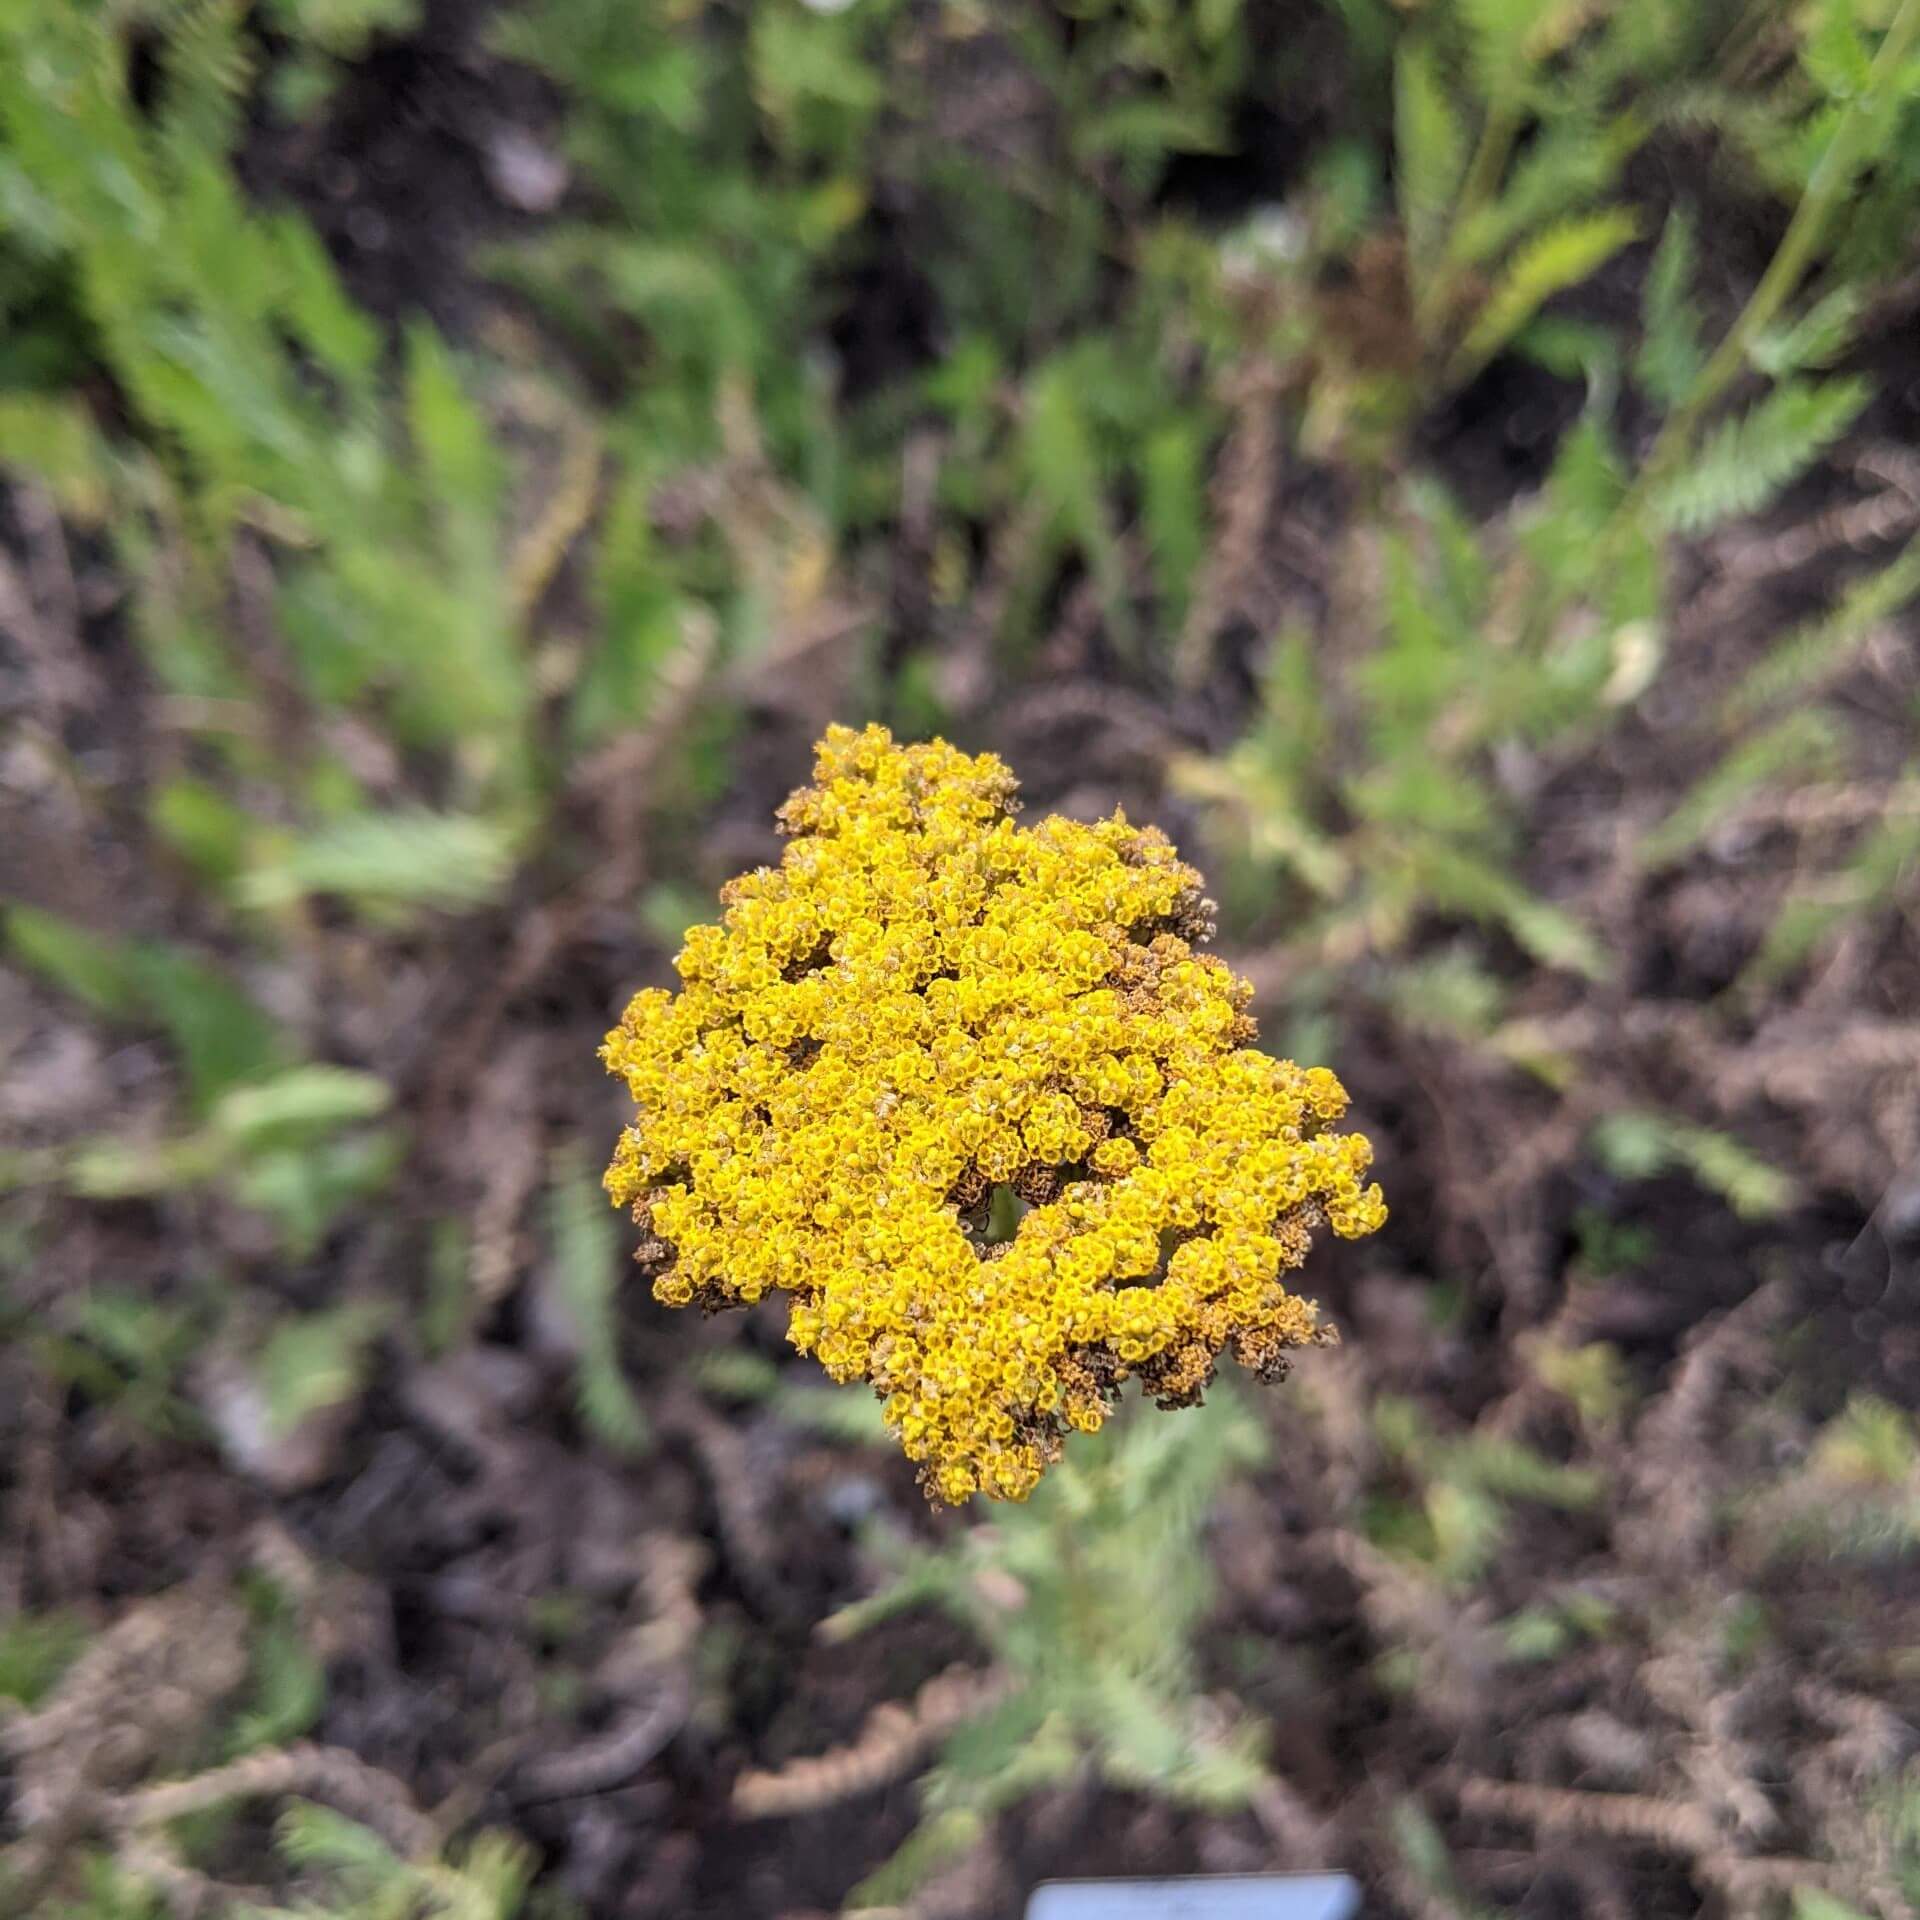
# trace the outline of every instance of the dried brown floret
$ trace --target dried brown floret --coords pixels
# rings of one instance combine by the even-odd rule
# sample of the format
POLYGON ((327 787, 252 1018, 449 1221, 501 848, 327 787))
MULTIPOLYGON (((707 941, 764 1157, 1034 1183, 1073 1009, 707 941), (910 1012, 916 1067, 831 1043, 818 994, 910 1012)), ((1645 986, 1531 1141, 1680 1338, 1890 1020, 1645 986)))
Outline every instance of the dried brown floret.
POLYGON ((1011 1184, 1014 1192, 1021 1201, 1030 1206, 1041 1206, 1050 1202, 1058 1196, 1062 1183, 1061 1175, 1055 1167, 1035 1162, 1022 1167, 1016 1174, 1011 1184))

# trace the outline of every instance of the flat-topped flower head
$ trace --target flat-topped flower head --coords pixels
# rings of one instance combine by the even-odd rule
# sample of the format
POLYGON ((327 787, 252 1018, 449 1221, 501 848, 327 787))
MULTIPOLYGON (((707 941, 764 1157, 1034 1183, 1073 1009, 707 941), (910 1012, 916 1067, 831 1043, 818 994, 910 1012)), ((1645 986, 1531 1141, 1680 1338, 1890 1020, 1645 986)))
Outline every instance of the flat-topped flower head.
POLYGON ((605 1179, 615 1204, 631 1209, 660 1301, 717 1308, 788 1294, 790 1341, 840 1382, 869 1381, 930 1496, 1025 1498, 1072 1430, 1097 1430, 1129 1376, 1165 1406, 1196 1402, 1224 1354, 1273 1379, 1293 1348, 1329 1337, 1312 1302, 1287 1291, 1317 1226, 1356 1238, 1386 1218, 1365 1137, 1332 1130, 1348 1100, 1335 1075, 1254 1052, 1249 986, 1195 946, 1213 931, 1199 876, 1160 832, 1125 820, 1014 822, 1015 781, 1000 759, 834 726, 817 749, 814 781, 781 808, 785 856, 723 888, 721 923, 692 928, 676 961, 682 989, 639 992, 601 1052, 637 1105, 605 1179), (1018 1212, 1017 1229, 995 1243, 988 1226, 1018 1212))

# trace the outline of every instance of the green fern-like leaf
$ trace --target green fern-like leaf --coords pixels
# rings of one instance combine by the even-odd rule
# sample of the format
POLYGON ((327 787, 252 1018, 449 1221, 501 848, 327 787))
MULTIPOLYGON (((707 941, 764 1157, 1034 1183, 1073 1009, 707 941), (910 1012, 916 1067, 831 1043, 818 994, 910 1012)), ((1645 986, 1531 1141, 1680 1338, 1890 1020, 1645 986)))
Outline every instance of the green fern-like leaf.
POLYGON ((371 1363, 373 1344, 391 1318, 379 1303, 363 1302, 303 1315, 285 1315, 269 1336, 258 1357, 256 1371, 274 1431, 289 1434, 313 1414, 352 1398, 360 1389, 371 1363))
POLYGON ((1874 1394, 1852 1394, 1842 1412, 1823 1428, 1808 1461, 1814 1473, 1839 1483, 1899 1488, 1920 1472, 1920 1431, 1911 1415, 1874 1394))
POLYGON ((10 1701, 29 1708, 37 1704, 53 1687, 85 1646, 89 1637, 86 1623, 76 1615, 59 1611, 20 1611, 0 1625, 0 1701, 10 1701))
POLYGON ((35 393, 0 392, 0 463, 43 484, 62 508, 77 519, 91 523, 103 516, 109 499, 106 455, 90 418, 79 402, 35 393))
POLYGON ((512 874, 514 837, 502 823, 488 818, 413 810, 355 814, 313 830, 264 855, 240 885, 241 897, 250 905, 269 908, 312 894, 337 894, 361 900, 450 909, 471 908, 496 897, 512 874))
POLYGON ((1446 1448, 1441 1471, 1506 1499, 1516 1499, 1568 1510, 1588 1510, 1595 1506, 1605 1492, 1605 1477, 1597 1470, 1554 1462, 1519 1441, 1491 1434, 1472 1434, 1446 1448))
POLYGON ((287 1066, 290 1053, 277 1024, 219 968, 173 942, 116 940, 39 909, 16 905, 0 914, 0 939, 15 960, 105 1019, 130 1021, 148 1020, 166 1032, 178 1053, 193 1103, 204 1111, 229 1089, 287 1066))
POLYGON ((1625 208, 1610 208, 1558 222, 1521 246, 1508 264, 1475 317, 1455 357, 1452 376, 1458 380, 1492 359, 1552 297, 1584 281, 1637 236, 1637 217, 1625 208))
POLYGON ((1395 1800, 1388 1817, 1388 1833, 1403 1869, 1430 1900, 1437 1912, 1453 1916, 1453 1920, 1491 1920, 1488 1911, 1471 1901, 1461 1888, 1446 1840, 1431 1816, 1411 1796, 1395 1800))
POLYGON ((383 1115, 393 1103, 393 1088, 380 1076, 327 1063, 311 1063, 233 1089, 224 1094, 211 1113, 208 1130, 225 1149, 242 1154, 309 1145, 325 1135, 383 1115))
POLYGON ((1752 365, 1771 378, 1782 379, 1802 372, 1828 368, 1850 348, 1867 309, 1866 295, 1857 286, 1843 285, 1823 296, 1794 321, 1765 330, 1748 349, 1752 365))
POLYGON ((832 1636, 840 1639, 911 1602, 928 1601, 955 1616, 986 1643, 998 1668, 1018 1681, 1010 1705, 961 1731, 927 1785, 929 1818, 958 1803, 980 1812, 1005 1803, 1010 1784, 1031 1773, 1036 1784, 1085 1758, 1113 1778, 1206 1805, 1243 1799, 1260 1775, 1247 1730, 1223 1736, 1201 1726, 1193 1713, 1193 1637, 1210 1599, 1209 1568, 1198 1539, 1223 1479, 1259 1456, 1263 1436, 1233 1395, 1217 1389, 1204 1406, 1175 1419, 1121 1417, 1113 1431, 1070 1443, 1066 1458, 1025 1506, 1001 1509, 970 1535, 936 1552, 907 1552, 891 1585, 836 1620, 832 1636), (1017 1606, 997 1597, 1008 1590, 1023 1597, 1017 1606))
POLYGON ((1866 382, 1851 377, 1815 382, 1799 380, 1783 383, 1745 412, 1717 426, 1684 468, 1660 485, 1654 498, 1655 511, 1664 525, 1683 534, 1699 534, 1729 519, 1760 512, 1850 427, 1870 395, 1866 382))
POLYGON ((1646 125, 1638 116, 1623 113, 1601 121, 1570 101, 1564 114, 1542 129, 1515 160, 1496 197, 1482 205, 1462 212, 1449 240, 1450 257, 1465 265, 1481 265, 1507 254, 1527 236, 1574 215, 1615 187, 1627 159, 1645 137, 1646 125))
POLYGON ((1424 282, 1438 251, 1468 161, 1468 135, 1429 49, 1411 42, 1402 47, 1395 65, 1395 171, 1400 211, 1418 288, 1424 282))
POLYGON ((289 1802, 275 1826, 276 1849, 293 1865, 304 1868, 319 1868, 349 1875, 355 1882, 372 1890, 403 1875, 405 1867, 385 1841, 371 1829, 333 1809, 314 1802, 296 1799, 289 1802))
POLYGON ((1132 644, 1133 616, 1126 592, 1125 567, 1106 499, 1106 461, 1089 398, 1104 368, 1064 353, 1036 371, 1029 384, 1024 440, 1025 459, 1034 496, 1052 514, 1062 535, 1084 553, 1100 592, 1106 617, 1123 645, 1132 644))
POLYGON ((856 1912, 869 1908, 898 1909, 934 1872, 965 1854, 984 1837, 987 1830, 984 1816, 973 1807, 953 1807, 919 1824, 885 1864, 861 1881, 847 1898, 848 1911, 856 1912))
POLYGON ((1656 401, 1668 409, 1680 404, 1707 360, 1702 340, 1703 318, 1691 292, 1696 249, 1692 216, 1685 208, 1678 208, 1669 217, 1649 267, 1642 298, 1643 334, 1634 362, 1634 375, 1656 401))
POLYGON ((327 1690, 325 1668, 296 1621, 277 1613, 258 1628, 253 1641, 249 1696, 226 1730, 225 1747, 229 1758, 267 1747, 278 1747, 309 1732, 325 1707, 327 1690))
POLYGON ((1764 1219, 1776 1217, 1791 1207, 1799 1192, 1792 1179, 1756 1156, 1733 1137, 1718 1130, 1689 1125, 1646 1110, 1628 1110, 1606 1116, 1594 1127, 1593 1140, 1596 1151, 1612 1171, 1625 1178, 1648 1178, 1671 1166, 1685 1167, 1704 1186, 1720 1194, 1742 1218, 1764 1219))
POLYGON ((1411 960, 1393 970, 1387 994, 1396 1015, 1414 1029, 1480 1042, 1493 1032, 1503 1013, 1507 989, 1463 946, 1455 946, 1430 957, 1411 960))
POLYGON ((1459 10, 1468 33, 1474 79, 1482 98, 1496 107, 1506 104, 1519 92, 1537 56, 1539 34, 1553 0, 1460 0, 1459 10))
POLYGON ((168 7, 162 48, 164 123, 167 137, 189 150, 223 155, 236 145, 253 70, 251 51, 242 31, 246 9, 240 0, 184 0, 168 7))
POLYGON ((1046 1703, 1031 1690, 1016 1691, 963 1723, 943 1744, 940 1756, 941 1783, 934 1797, 943 1797, 956 1782, 994 1782, 1015 1765, 1043 1727, 1048 1711, 1046 1703))
POLYGON ((135 947, 132 958, 143 1000, 167 1032, 182 1061, 191 1099, 199 1110, 206 1111, 230 1090, 289 1067, 291 1051, 278 1023, 216 967, 171 943, 151 942, 135 947))
POLYGON ((644 477, 635 475, 615 486, 607 504, 594 558, 593 583, 603 635, 575 690, 570 720, 576 742, 591 746, 618 729, 644 726, 662 692, 688 684, 705 669, 711 624, 695 616, 663 567, 655 545, 651 493, 644 477))
POLYGON ((887 1443, 889 1436, 879 1400, 869 1394, 832 1387, 796 1383, 782 1386, 773 1402, 782 1417, 798 1428, 847 1445, 879 1446, 887 1443))
POLYGON ((1599 980, 1607 976, 1607 958, 1594 935, 1571 915, 1540 898, 1506 871, 1456 846, 1423 844, 1415 857, 1419 878, 1429 898, 1438 906, 1504 925, 1524 949, 1542 963, 1599 980))
POLYGON ((621 1364, 615 1305, 622 1263, 613 1214, 601 1190, 576 1153, 564 1152, 556 1156, 549 1189, 548 1218, 555 1278, 577 1335, 576 1389, 581 1416, 590 1431, 619 1453, 634 1454, 644 1450, 649 1438, 648 1424, 621 1364))
POLYGON ((0 924, 7 948, 13 960, 68 994, 95 1013, 111 1018, 128 1016, 138 1009, 142 997, 131 952, 124 943, 96 934, 63 917, 21 904, 5 908, 0 924))
POLYGON ((1829 3, 1810 10, 1811 26, 1799 43, 1800 64, 1822 94, 1832 101, 1844 101, 1864 96, 1871 88, 1873 53, 1848 3, 1829 3))
POLYGON ((1920 538, 1909 542, 1890 562, 1850 587, 1831 611, 1800 627, 1773 646, 1743 677, 1722 708, 1725 719, 1735 724, 1747 721, 1767 707, 1789 699, 1803 698, 1844 670, 1850 658, 1873 632, 1920 594, 1920 538))
POLYGON ((1742 978, 1748 986, 1761 989, 1794 969, 1842 927, 1894 902, 1920 865, 1920 782, 1909 779, 1894 789, 1886 814, 1839 869, 1801 882, 1778 911, 1760 951, 1742 978))
POLYGON ((1838 729, 1828 715, 1801 709, 1737 744, 1722 760, 1698 780, 1662 822, 1647 835, 1640 848, 1642 861, 1651 868, 1669 865, 1688 854, 1750 795, 1768 783, 1833 766, 1842 748, 1838 729))

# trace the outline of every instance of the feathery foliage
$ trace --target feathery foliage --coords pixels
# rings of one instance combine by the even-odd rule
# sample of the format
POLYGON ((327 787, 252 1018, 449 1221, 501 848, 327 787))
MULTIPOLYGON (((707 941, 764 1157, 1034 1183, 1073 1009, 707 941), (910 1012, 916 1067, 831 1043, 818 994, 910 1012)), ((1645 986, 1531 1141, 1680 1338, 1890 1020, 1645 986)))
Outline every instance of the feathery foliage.
POLYGON ((1780 385, 1746 411, 1723 422, 1705 440, 1694 457, 1658 489, 1653 505, 1660 520, 1680 533, 1698 534, 1732 518, 1751 515, 1770 503, 1848 429, 1866 402, 1869 390, 1860 379, 1840 378, 1821 381, 1791 380, 1780 385))
POLYGON ((576 1392, 580 1416, 588 1428, 615 1451, 631 1455, 645 1449, 650 1429, 620 1362, 615 1304, 623 1260, 618 1234, 598 1182, 577 1152, 564 1151, 556 1156, 549 1184, 548 1221, 555 1278, 572 1323, 576 1347, 576 1392))
POLYGON ((933 1605, 973 1631, 1011 1685, 1002 1699, 951 1734, 919 1790, 926 1819, 900 1855, 855 1897, 861 1905, 901 1899, 936 1860, 999 1808, 1088 1760, 1106 1780, 1203 1806, 1241 1805, 1264 1778, 1254 1728, 1211 1719, 1197 1697, 1196 1636, 1211 1601, 1212 1579, 1201 1537, 1224 1482, 1265 1456, 1261 1432, 1233 1394, 1219 1390, 1185 1422, 1123 1417, 1110 1439, 1075 1441, 1063 1462, 1025 1505, 1004 1508, 942 1549, 900 1552, 889 1585, 828 1622, 838 1639, 912 1606, 933 1605))
POLYGON ((462 1852, 439 1859, 402 1860, 375 1831, 335 1811, 312 1802, 291 1801, 274 1829, 276 1850, 313 1891, 299 1908, 249 1906, 241 1910, 240 1920, 512 1920, 522 1909, 533 1864, 525 1847, 499 1833, 481 1833, 462 1852))

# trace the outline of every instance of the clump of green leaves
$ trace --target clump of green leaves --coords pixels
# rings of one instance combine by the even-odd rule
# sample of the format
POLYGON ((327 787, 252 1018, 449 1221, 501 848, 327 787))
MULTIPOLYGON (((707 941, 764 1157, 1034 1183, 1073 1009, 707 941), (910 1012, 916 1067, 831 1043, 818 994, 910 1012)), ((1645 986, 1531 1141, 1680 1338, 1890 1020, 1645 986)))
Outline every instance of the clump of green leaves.
POLYGON ((28 1347, 45 1376, 62 1387, 79 1390, 94 1407, 105 1408, 134 1431, 168 1439, 198 1438, 202 1424, 187 1391, 187 1374, 218 1314, 218 1296, 211 1290, 183 1300, 157 1300, 124 1288, 101 1286, 59 1301, 54 1312, 27 1334, 28 1347))
POLYGON ((186 1100, 184 1124, 144 1138, 109 1129, 71 1143, 0 1156, 0 1188, 52 1183, 88 1199, 112 1200, 181 1193, 212 1184, 272 1219, 290 1253, 311 1252, 343 1209, 382 1189, 398 1164, 402 1135, 386 1121, 392 1090, 378 1075, 326 1063, 302 1062, 282 1029, 223 968, 172 942, 115 940, 39 910, 14 906, 0 918, 0 932, 11 955, 110 1024, 160 1029, 179 1062, 186 1100))
POLYGON ((1398 309, 1389 327, 1319 340, 1323 386, 1308 406, 1316 443, 1389 459, 1410 417, 1508 352, 1520 351, 1561 372, 1597 367, 1617 357, 1604 332, 1566 309, 1560 297, 1580 290, 1643 234, 1641 215, 1626 202, 1626 168, 1660 126, 1676 89, 1706 69, 1716 38, 1713 6, 1680 11, 1646 0, 1589 10, 1530 0, 1392 10, 1374 0, 1350 0, 1341 7, 1361 67, 1383 67, 1391 102, 1391 139, 1383 153, 1356 142, 1336 178, 1361 183, 1366 202, 1380 170, 1392 178, 1394 272, 1382 276, 1382 216, 1356 221, 1351 185, 1307 202, 1310 234, 1303 257, 1316 275, 1351 267, 1378 306, 1398 309))
POLYGON ((1010 1685, 1001 1699, 950 1736, 920 1787, 923 1823, 900 1854, 855 1895, 862 1905, 897 1902, 938 1861, 975 1838, 995 1811, 1085 1765, 1112 1782, 1200 1806, 1242 1805, 1264 1778, 1255 1729, 1208 1710, 1197 1695, 1196 1635, 1211 1599, 1211 1572, 1200 1540, 1217 1495, 1230 1478, 1263 1458, 1263 1436, 1233 1396, 1218 1390, 1177 1437, 1163 1431, 1174 1423, 1124 1419, 1096 1444, 1076 1443, 1029 1502, 1002 1509, 943 1549, 900 1554, 893 1578, 879 1594, 835 1617, 828 1630, 842 1638, 912 1606, 934 1605, 973 1631, 1010 1685))
POLYGON ((298 1908, 249 1906, 240 1910, 251 1920, 511 1920, 522 1911, 534 1862, 525 1846, 500 1833, 482 1833, 460 1851, 437 1859, 402 1859, 376 1832, 342 1814, 311 1802, 293 1801, 281 1815, 275 1830, 275 1849, 308 1893, 298 1908))
MULTIPOLYGON (((117 404, 98 410, 51 360, 0 368, 0 458, 44 488, 71 521, 99 531, 131 585, 128 620, 200 765, 171 776, 149 796, 152 830, 230 907, 287 927, 314 895, 339 899, 388 924, 420 911, 461 912, 496 900, 533 846, 556 778, 546 713, 552 695, 572 695, 569 748, 643 722, 684 636, 681 600, 646 535, 645 496, 616 490, 597 580, 604 648, 567 648, 534 673, 533 614, 573 538, 594 518, 603 470, 599 438, 559 392, 455 350, 424 323, 385 329, 350 299, 313 230, 298 216, 252 205, 230 165, 258 80, 242 10, 218 4, 166 9, 151 99, 133 100, 129 79, 140 20, 63 1, 0 25, 0 245, 64 292, 51 328, 91 340, 117 404), (414 791, 405 799, 338 742, 346 716, 386 755, 407 755, 414 791), (539 511, 506 444, 509 433, 544 467, 539 511), (305 705, 289 722, 288 678, 305 705)), ((406 21, 404 7, 346 0, 305 25, 310 44, 345 51, 406 21)))
POLYGON ((1620 568, 1595 619, 1561 625, 1513 618, 1517 597, 1533 592, 1570 595, 1575 587, 1563 562, 1592 540, 1622 491, 1619 472, 1593 432, 1573 433, 1513 550, 1498 562, 1443 491, 1427 485, 1409 488, 1402 525, 1385 534, 1379 554, 1381 640, 1370 656, 1335 680, 1303 632, 1282 635, 1267 663, 1264 697, 1257 725, 1224 758, 1181 760, 1175 778, 1212 809, 1220 838, 1238 865, 1228 898, 1253 899, 1279 882, 1304 911, 1305 940, 1333 958, 1400 947, 1428 914, 1456 915, 1502 928, 1539 963, 1597 977, 1605 968, 1598 945, 1578 922, 1528 889, 1513 871, 1521 810, 1491 765, 1496 750, 1536 755, 1568 751, 1606 711, 1610 689, 1645 676, 1656 584, 1647 565, 1620 568))
POLYGON ((156 1027, 165 1033, 177 1057, 190 1106, 203 1111, 234 1086, 290 1066, 293 1056, 276 1022, 222 969, 181 944, 163 941, 121 940, 94 932, 60 916, 22 905, 0 909, 0 938, 13 961, 68 996, 101 1021, 128 1028, 156 1027))
POLYGON ((62 3, 11 29, 0 89, 0 133, 11 175, 31 189, 9 200, 8 238, 31 256, 62 264, 138 427, 134 438, 106 440, 65 397, 37 400, 42 445, 63 446, 80 466, 41 474, 71 511, 97 510, 144 590, 134 613, 153 668, 176 694, 223 699, 246 687, 247 664, 223 638, 222 599, 238 549, 272 554, 271 610, 313 693, 327 701, 375 703, 406 740, 452 751, 465 792, 498 800, 526 790, 528 689, 499 567, 505 467, 445 345, 424 329, 409 336, 402 371, 403 429, 386 401, 386 358, 380 330, 348 301, 310 228, 249 207, 226 163, 244 109, 250 61, 231 9, 197 8, 194 34, 168 37, 155 112, 136 112, 126 93, 127 54, 110 23, 90 11, 62 3))
MULTIPOLYGON (((1529 883, 1523 856, 1535 797, 1626 729, 1666 667, 1673 545, 1772 509, 1857 422, 1871 390, 1843 365, 1873 297, 1848 238, 1871 208, 1848 203, 1846 185, 1878 180, 1920 113, 1920 10, 1827 0, 1798 12, 1784 36, 1798 57, 1788 81, 1752 94, 1795 163, 1795 209, 1772 263, 1731 322, 1709 326, 1696 218, 1683 203, 1670 212, 1644 265, 1638 327, 1602 326, 1549 303, 1622 251, 1630 230, 1614 195, 1629 155, 1682 125, 1726 43, 1705 15, 1635 4, 1600 11, 1503 0, 1466 9, 1344 7, 1358 46, 1391 65, 1396 105, 1394 166, 1416 354, 1390 353, 1369 373, 1353 360, 1368 339, 1324 286, 1340 255, 1314 233, 1338 231, 1360 288, 1378 271, 1378 212, 1322 179, 1302 196, 1289 316, 1273 336, 1296 359, 1301 445, 1378 480, 1383 530, 1338 555, 1341 590, 1319 625, 1284 628, 1270 644, 1257 719, 1227 754, 1180 761, 1175 779, 1207 809, 1229 862, 1223 888, 1230 911, 1285 943, 1297 1005, 1330 981, 1384 998, 1400 1018, 1561 1081, 1565 1074, 1498 1012, 1512 957, 1474 946, 1466 972, 1410 974, 1406 950, 1447 920, 1497 932, 1536 967, 1603 976, 1607 959, 1589 927, 1529 883), (1508 352, 1527 352, 1586 393, 1538 488, 1491 525, 1475 526, 1413 457, 1406 430, 1416 399, 1508 352), (1645 450, 1627 442, 1631 393, 1645 450)), ((1857 724, 1805 697, 1835 682, 1868 633, 1912 598, 1920 573, 1909 546, 1847 586, 1834 607, 1776 643, 1689 735, 1703 769, 1638 843, 1649 873, 1698 859, 1759 795, 1846 781, 1857 724)), ((1841 929, 1900 898, 1920 849, 1903 782, 1892 810, 1859 831, 1839 862, 1802 870, 1742 980, 1756 991, 1792 972, 1841 929)), ((1754 1217, 1789 1205, 1793 1188, 1722 1131, 1628 1114, 1600 1127, 1600 1149, 1644 1172, 1679 1164, 1754 1217)))
POLYGON ((1456 1920, 1489 1920, 1488 1910, 1473 1900, 1462 1886, 1445 1835, 1420 1803, 1410 1796, 1396 1799, 1387 1816, 1387 1834, 1402 1871, 1438 1913, 1456 1920))
POLYGON ((222 1736, 223 1758, 236 1758, 244 1754, 283 1745, 310 1732, 324 1710, 327 1694, 326 1666, 311 1644, 309 1626, 294 1598, 268 1577, 256 1575, 246 1584, 243 1595, 249 1612, 249 1671, 245 1693, 232 1712, 222 1736))
POLYGON ((576 102, 565 128, 569 157, 603 197, 605 215, 559 221, 532 243, 497 255, 496 270, 533 296, 574 346, 597 362, 617 352, 622 326, 639 328, 650 350, 643 370, 622 352, 607 368, 635 380, 631 415, 662 466, 714 453, 722 393, 743 381, 779 458, 798 451, 822 425, 820 385, 794 347, 810 321, 813 269, 864 207, 865 146, 885 96, 870 56, 883 7, 817 13, 798 7, 757 8, 749 21, 715 20, 707 34, 603 0, 544 6, 500 24, 501 49, 544 69, 576 102))

